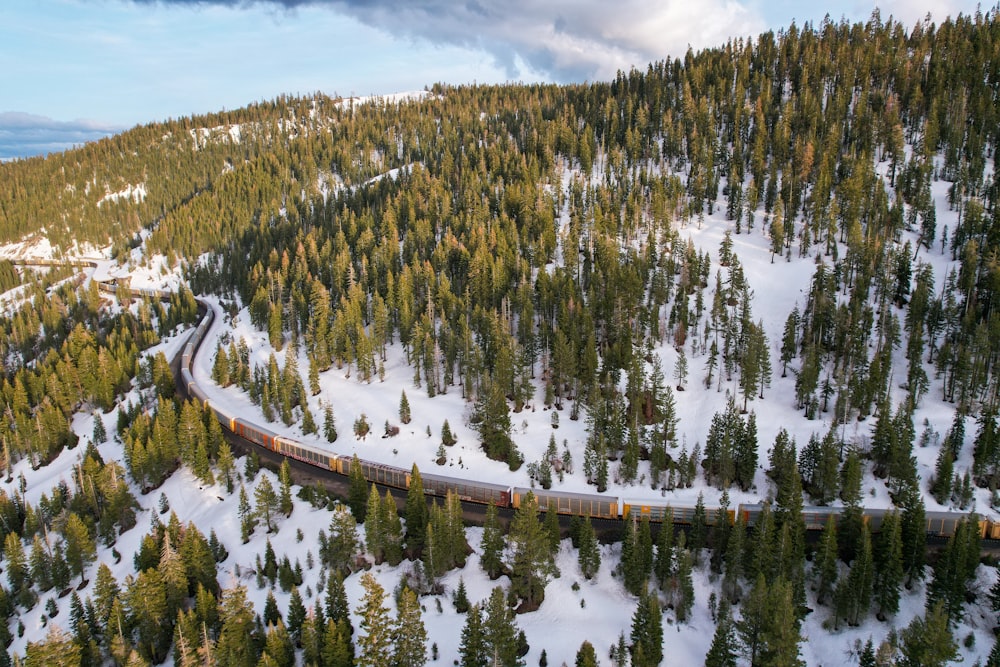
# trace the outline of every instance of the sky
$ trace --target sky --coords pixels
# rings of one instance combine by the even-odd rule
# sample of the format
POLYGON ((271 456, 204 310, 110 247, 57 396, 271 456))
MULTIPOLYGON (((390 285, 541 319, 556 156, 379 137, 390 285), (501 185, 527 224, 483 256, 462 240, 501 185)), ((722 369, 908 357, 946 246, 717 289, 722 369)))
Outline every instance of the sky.
MULTIPOLYGON (((372 95, 418 90, 440 81, 451 84, 546 81, 560 83, 606 80, 622 70, 724 43, 727 39, 824 19, 867 20, 876 6, 871 0, 831 0, 825 3, 782 0, 380 0, 4 0, 0 5, 0 160, 47 154, 140 124, 240 107, 284 94, 372 95)), ((883 19, 893 16, 910 27, 930 13, 937 23, 947 16, 977 11, 974 0, 885 0, 877 4, 883 19)))

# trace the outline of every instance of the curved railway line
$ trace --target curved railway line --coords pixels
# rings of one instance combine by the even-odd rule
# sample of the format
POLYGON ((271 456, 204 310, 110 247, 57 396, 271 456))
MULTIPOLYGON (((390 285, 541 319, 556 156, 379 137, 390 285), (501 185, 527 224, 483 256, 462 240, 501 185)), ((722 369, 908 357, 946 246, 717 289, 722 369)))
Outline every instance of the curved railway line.
MULTIPOLYGON (((456 494, 471 513, 479 514, 491 501, 506 514, 518 508, 528 493, 533 493, 541 511, 553 511, 566 517, 588 517, 602 525, 619 525, 628 517, 648 517, 651 523, 660 524, 667 515, 679 527, 689 527, 695 515, 695 505, 668 500, 645 499, 634 501, 611 495, 595 493, 580 493, 515 486, 421 472, 424 494, 431 497, 442 497, 450 493, 456 494)), ((211 411, 228 433, 263 450, 276 462, 284 457, 296 462, 315 479, 338 479, 332 486, 341 488, 353 464, 353 457, 336 453, 289 437, 230 413, 210 398, 204 389, 195 381, 192 367, 215 317, 215 311, 207 302, 197 299, 205 314, 184 344, 179 359, 181 389, 211 411)), ((939 544, 953 534, 959 522, 975 515, 985 551, 1000 552, 1000 522, 966 512, 926 511, 926 532, 930 542, 939 544)), ((411 484, 411 470, 364 460, 358 460, 363 476, 369 482, 405 493, 411 484)), ((806 529, 814 538, 832 516, 839 517, 843 508, 807 505, 802 511, 806 529)), ((129 296, 168 299, 173 292, 164 290, 126 288, 112 279, 98 282, 99 290, 118 295, 119 290, 127 290, 129 296)), ((726 521, 734 523, 738 513, 749 527, 754 526, 765 508, 762 503, 743 503, 726 511, 726 521)), ((880 508, 863 508, 863 519, 873 532, 878 532, 885 515, 895 510, 880 508)), ((90 261, 59 262, 22 260, 14 263, 23 265, 96 267, 98 263, 90 261)), ((712 525, 719 520, 719 508, 705 505, 706 523, 712 525)))

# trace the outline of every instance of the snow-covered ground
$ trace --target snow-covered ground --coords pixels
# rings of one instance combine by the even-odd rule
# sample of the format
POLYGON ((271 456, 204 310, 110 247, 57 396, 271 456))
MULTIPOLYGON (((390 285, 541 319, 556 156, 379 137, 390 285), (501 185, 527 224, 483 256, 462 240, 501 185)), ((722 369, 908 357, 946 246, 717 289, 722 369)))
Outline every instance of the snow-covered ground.
MULTIPOLYGON (((318 423, 322 423, 321 401, 333 404, 340 436, 333 445, 276 421, 269 428, 341 453, 409 468, 411 462, 430 472, 527 486, 526 469, 511 473, 504 464, 489 461, 478 447, 476 433, 466 424, 469 407, 457 385, 432 399, 416 385, 400 345, 389 348, 384 379, 366 383, 336 367, 321 375, 321 393, 309 401, 318 423), (414 419, 395 438, 380 438, 384 421, 397 425, 400 395, 405 389, 414 419), (442 423, 446 418, 458 439, 442 468, 435 464, 442 423), (357 440, 350 426, 363 412, 373 428, 367 439, 357 440)), ((255 607, 262 611, 267 592, 236 572, 248 570, 269 537, 279 559, 285 554, 305 568, 303 595, 307 606, 317 601, 318 568, 306 569, 307 552, 318 561, 318 530, 329 526, 330 514, 297 501, 294 513, 270 537, 259 527, 248 545, 240 545, 236 494, 227 495, 221 486, 203 487, 189 472, 181 470, 156 491, 140 498, 144 509, 135 528, 121 537, 115 547, 124 557, 113 565, 110 549, 101 548, 100 557, 120 580, 132 571, 131 557, 153 520, 160 491, 183 522, 193 521, 207 534, 212 528, 231 553, 220 569, 220 584, 246 583, 255 607)), ((764 320, 775 373, 765 399, 750 402, 757 416, 761 466, 756 475, 756 488, 744 494, 731 488, 732 503, 755 502, 767 496, 770 488, 764 473, 768 451, 779 428, 788 428, 801 448, 812 433, 824 434, 831 426, 827 415, 807 422, 795 407, 793 373, 781 379, 777 353, 785 318, 796 303, 802 309, 815 267, 816 246, 808 258, 776 259, 773 264, 759 214, 753 233, 733 236, 734 248, 754 292, 753 317, 764 320)), ((517 618, 532 647, 525 664, 536 665, 543 648, 551 665, 572 664, 582 641, 594 643, 602 664, 610 664, 606 653, 622 631, 628 636, 636 601, 611 574, 620 546, 602 546, 602 571, 593 583, 580 577, 574 550, 564 541, 557 559, 562 576, 550 583, 541 609, 517 618)), ((810 665, 856 665, 851 653, 856 641, 884 639, 891 627, 901 628, 924 609, 925 589, 919 584, 912 592, 904 591, 901 611, 886 624, 870 618, 860 627, 831 633, 822 627, 829 614, 822 606, 806 617, 801 657, 810 665)), ((591 492, 582 475, 585 421, 570 421, 568 405, 560 414, 559 429, 553 429, 539 389, 524 411, 511 415, 515 441, 528 462, 540 460, 553 434, 561 451, 565 441, 573 455, 576 471, 553 488, 591 492)), ((240 390, 215 387, 209 378, 215 342, 223 333, 247 340, 253 364, 266 364, 271 351, 266 334, 253 329, 245 309, 229 321, 216 298, 208 298, 219 315, 196 362, 195 378, 225 411, 261 423, 261 413, 240 390)), ((448 598, 462 576, 472 601, 485 600, 494 584, 482 574, 475 554, 463 570, 447 574, 440 612, 434 597, 421 598, 430 640, 439 646, 439 666, 456 660, 463 617, 456 614, 448 598)), ((678 625, 665 613, 664 665, 690 666, 702 662, 714 632, 707 602, 716 585, 703 567, 695 573, 696 603, 690 622, 678 625)), ((689 451, 697 443, 704 443, 712 415, 725 407, 728 393, 739 394, 735 380, 705 390, 702 385, 705 357, 689 353, 690 373, 686 391, 676 393, 681 439, 689 451)), ((35 472, 22 461, 13 475, 25 474, 28 501, 35 502, 59 480, 71 481, 73 467, 83 450, 64 451, 53 463, 35 472)), ((732 223, 725 221, 723 205, 712 216, 680 226, 681 237, 714 256, 709 290, 714 289, 719 244, 732 223)), ((101 264, 94 276, 131 274, 134 287, 176 287, 180 278, 158 258, 144 262, 137 253, 128 269, 101 264)), ((995 619, 980 599, 954 633, 960 642, 972 634, 974 646, 961 652, 968 664, 989 652, 995 619)), ((926 421, 942 438, 952 423, 953 408, 940 400, 940 384, 934 380, 914 418, 918 436, 926 421)), ((42 636, 43 602, 20 618, 28 630, 10 649, 23 655, 25 642, 42 636)), ((946 210, 946 183, 934 183, 938 228, 955 227, 956 213, 946 210)), ((711 506, 720 493, 699 483, 695 487, 666 494, 679 504, 692 504, 700 491, 711 506)), ((951 265, 950 255, 921 249, 918 260, 931 263, 939 287, 951 265)), ((890 501, 883 482, 865 478, 865 505, 887 507, 890 501)), ((612 485, 607 495, 634 498, 663 496, 647 485, 612 485)), ((932 474, 937 448, 917 449, 918 471, 925 485, 932 474)), ((374 570, 386 591, 392 591, 408 564, 396 568, 380 567, 374 570)), ((874 419, 848 424, 845 437, 862 443, 869 436, 874 419)), ((657 349, 669 378, 678 355, 674 347, 666 345, 657 349)), ((73 428, 85 439, 93 432, 93 415, 77 415, 73 428)), ((996 576, 993 569, 980 567, 977 589, 986 592, 996 576)), ((121 446, 111 441, 99 447, 106 460, 122 460, 121 446)), ((185 340, 183 334, 168 339, 157 347, 171 357, 185 340)), ((976 510, 995 516, 986 491, 976 490, 976 510)), ((898 350, 893 385, 898 400, 905 361, 898 350)), ((358 575, 345 582, 353 606, 361 598, 358 575)), ((61 612, 53 622, 67 625, 69 597, 57 600, 61 612)), ((971 467, 971 446, 964 447, 956 471, 971 467)), ((274 591, 283 612, 287 607, 288 593, 274 591)), ((471 545, 478 547, 480 529, 468 530, 471 545)), ((114 431, 113 414, 104 416, 109 434, 114 431)), ((297 361, 303 375, 308 367, 304 354, 297 361)), ((943 509, 927 495, 927 509, 943 509)), ((87 576, 93 586, 95 565, 87 576)), ((3 484, 12 492, 17 481, 3 484)), ((276 354, 283 365, 285 351, 276 354)))

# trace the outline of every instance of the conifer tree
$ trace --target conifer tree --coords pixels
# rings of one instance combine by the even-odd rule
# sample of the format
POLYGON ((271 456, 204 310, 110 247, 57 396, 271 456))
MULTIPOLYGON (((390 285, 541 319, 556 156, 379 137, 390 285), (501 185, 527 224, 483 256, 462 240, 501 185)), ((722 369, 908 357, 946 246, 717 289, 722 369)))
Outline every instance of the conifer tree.
POLYGON ((581 572, 585 579, 590 580, 596 576, 600 568, 601 559, 598 541, 589 516, 584 519, 580 527, 578 538, 579 540, 578 561, 581 572))
POLYGON ((329 443, 334 443, 337 439, 338 435, 336 427, 336 422, 332 406, 331 404, 327 403, 324 406, 324 423, 323 432, 324 436, 329 443))
POLYGON ((294 507, 291 494, 291 477, 290 466, 286 457, 282 462, 279 472, 280 489, 279 504, 279 510, 288 518, 291 514, 294 507))
POLYGON ((260 477, 254 490, 255 504, 255 514, 264 522, 268 533, 274 532, 276 528, 273 523, 273 517, 280 508, 280 499, 278 495, 275 491, 268 475, 265 474, 260 477))
POLYGON ((427 633, 422 619, 420 606, 415 593, 408 587, 403 589, 399 599, 396 618, 393 629, 393 651, 391 664, 397 667, 420 667, 426 663, 426 650, 427 633))
POLYGON ((528 609, 537 608, 544 598, 544 590, 550 578, 558 574, 550 546, 549 537, 538 518, 538 504, 534 494, 529 491, 522 500, 512 520, 509 537, 511 548, 511 559, 508 565, 511 573, 511 589, 513 593, 524 600, 528 609))
POLYGON ((254 638, 255 633, 253 611, 246 597, 246 589, 241 586, 223 591, 220 609, 220 618, 221 628, 215 651, 217 664, 229 667, 251 667, 257 663, 257 643, 254 638))
POLYGON ((487 508, 481 544, 482 553, 480 559, 481 566, 492 581, 498 578, 504 571, 503 553, 504 549, 504 534, 498 519, 495 503, 491 500, 487 508))
POLYGON ((595 650, 593 646, 590 642, 585 640, 581 645, 576 655, 575 667, 598 667, 598 663, 595 650))
POLYGON ((716 617, 716 626, 711 645, 705 659, 705 667, 737 667, 738 646, 736 640, 736 634, 729 601, 723 596, 716 617))
POLYGON ((507 603, 507 597, 501 587, 494 587, 486 603, 483 621, 483 635, 486 646, 486 652, 488 664, 498 664, 513 667, 523 667, 523 661, 519 658, 518 629, 513 612, 507 603))
POLYGON ((835 592, 838 575, 838 569, 837 560, 838 556, 836 526, 836 518, 832 514, 823 528, 816 554, 813 560, 813 569, 818 603, 823 604, 835 592))
POLYGON ((943 667, 958 656, 958 646, 954 639, 950 630, 948 616, 943 603, 938 602, 930 606, 924 617, 917 616, 909 625, 900 632, 900 648, 901 658, 898 664, 902 667, 943 667))
MULTIPOLYGON (((221 440, 218 451, 216 464, 220 474, 225 483, 227 493, 232 493, 234 489, 234 481, 236 465, 230 445, 225 440, 221 440)), ((219 422, 213 420, 216 425, 219 422)))
POLYGON ((364 475, 359 457, 355 454, 350 465, 349 472, 349 487, 347 504, 358 523, 364 523, 366 518, 366 513, 369 496, 369 487, 364 475))
POLYGON ((888 616, 893 615, 899 610, 900 590, 904 576, 902 557, 902 548, 901 525, 898 513, 894 511, 885 515, 874 546, 874 559, 875 567, 873 585, 873 600, 878 610, 877 615, 880 620, 884 620, 888 616))
POLYGON ((461 667, 486 667, 491 663, 493 656, 489 654, 484 633, 482 615, 480 606, 476 603, 469 610, 462 630, 459 651, 461 667))
POLYGON ((297 586, 292 586, 288 610, 286 617, 287 621, 287 630, 291 637, 297 641, 300 639, 302 626, 305 620, 307 613, 301 595, 297 586))
POLYGON ((369 667, 389 667, 392 663, 393 639, 393 623, 385 603, 385 591, 370 572, 366 572, 360 577, 364 592, 360 605, 356 612, 361 619, 360 623, 362 632, 357 641, 357 665, 369 667))
POLYGON ((404 510, 406 522, 406 544, 408 551, 412 554, 419 554, 423 549, 426 530, 429 514, 427 503, 424 493, 422 478, 415 462, 412 467, 406 502, 404 510))
POLYGON ((663 641, 662 618, 660 607, 655 593, 645 591, 640 595, 637 608, 632 619, 631 637, 632 647, 632 666, 637 667, 654 667, 661 662, 663 655, 663 641))
POLYGON ((399 419, 402 424, 409 424, 411 420, 410 404, 407 398, 405 390, 402 390, 399 405, 399 419))
POLYGON ((257 521, 255 513, 253 512, 246 493, 245 488, 241 483, 239 498, 239 507, 238 512, 240 520, 242 542, 245 544, 249 542, 250 536, 253 532, 257 521))

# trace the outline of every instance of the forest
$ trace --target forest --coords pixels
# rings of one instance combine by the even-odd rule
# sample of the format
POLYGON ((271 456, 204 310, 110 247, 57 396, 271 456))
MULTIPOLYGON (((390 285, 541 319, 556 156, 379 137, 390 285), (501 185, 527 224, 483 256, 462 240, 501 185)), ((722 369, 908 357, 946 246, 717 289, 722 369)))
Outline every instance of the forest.
MULTIPOLYGON (((141 502, 180 468, 238 498, 242 543, 293 514, 289 472, 278 470, 278 490, 251 456, 240 469, 212 413, 177 396, 167 354, 154 348, 198 319, 194 294, 215 295, 268 338, 270 363, 254 366, 243 341, 231 339, 212 350, 215 383, 239 388, 266 420, 337 441, 336 404, 313 416, 321 378, 333 370, 366 384, 384 378, 391 350, 403 350, 411 395, 461 394, 484 454, 546 487, 575 461, 591 490, 639 486, 755 494, 772 505, 753 529, 700 515, 687 532, 628 521, 614 550, 601 549, 590 523, 575 521, 569 532, 585 580, 597 574, 602 554, 616 554, 615 576, 636 603, 631 629, 609 655, 584 642, 575 664, 657 665, 663 662, 663 614, 684 625, 694 605, 693 572, 712 573, 715 632, 705 665, 799 665, 805 616, 822 616, 828 632, 893 618, 914 586, 926 588, 926 613, 858 650, 858 664, 941 665, 960 656, 958 628, 976 604, 1000 612, 1000 584, 984 591, 976 514, 930 559, 924 533, 926 505, 994 513, 1000 506, 1000 215, 995 165, 1000 119, 1000 14, 995 11, 907 27, 874 13, 868 22, 804 24, 622 72, 612 81, 573 85, 432 86, 409 102, 359 102, 322 95, 284 96, 237 110, 146 125, 65 153, 0 164, 0 245, 46 237, 61 258, 104 250, 120 265, 136 266, 157 256, 186 283, 168 303, 145 299, 115 307, 72 267, 30 270, 0 258, 0 431, 3 471, 38 470, 76 447, 81 461, 71 477, 30 502, 25 488, 0 491, 2 569, 0 638, 8 646, 25 632, 22 613, 71 598, 71 629, 28 641, 22 653, 0 652, 6 664, 177 665, 422 665, 430 659, 419 607, 474 551, 491 582, 506 575, 510 585, 479 603, 450 592, 464 624, 458 661, 465 667, 521 664, 528 649, 516 623, 544 600, 561 534, 554 514, 527 503, 505 528, 488 515, 476 550, 452 498, 440 506, 409 497, 401 517, 390 497, 353 479, 351 497, 338 500, 304 487, 297 498, 332 513, 305 570, 321 570, 315 596, 302 598, 303 564, 271 548, 256 557, 256 584, 291 596, 283 611, 272 594, 256 612, 243 587, 224 587, 215 569, 236 547, 165 509, 143 536, 129 577, 118 580, 96 554, 135 527, 141 502), (801 305, 788 304, 783 323, 766 322, 736 242, 749 236, 765 239, 771 262, 809 266, 801 305), (536 402, 587 428, 568 460, 555 444, 536 462, 518 448, 511 419, 536 402), (782 428, 772 442, 759 440, 756 408, 772 398, 772 382, 791 376, 799 418, 827 426, 802 443, 782 428), (699 443, 684 439, 678 392, 719 391, 733 390, 699 443), (894 510, 874 535, 860 517, 868 478, 884 483, 894 510), (388 613, 386 592, 364 566, 419 562, 388 613), (802 507, 842 505, 842 517, 808 545, 802 507), (718 248, 697 247, 686 232, 722 215, 729 224, 718 248), (940 438, 913 416, 931 401, 948 409, 951 425, 940 438), (359 577, 365 593, 352 617, 343 581, 359 577), (916 448, 935 447, 933 475, 919 475, 916 448), (845 440, 843 425, 868 424, 865 442, 845 440), (121 463, 104 459, 98 445, 120 442, 121 463), (98 415, 84 438, 73 425, 80 415, 98 415), (944 187, 948 225, 932 191, 944 187), (657 351, 666 347, 677 357, 671 372, 657 351)), ((979 646, 981 664, 1000 665, 1000 649, 979 646)))

